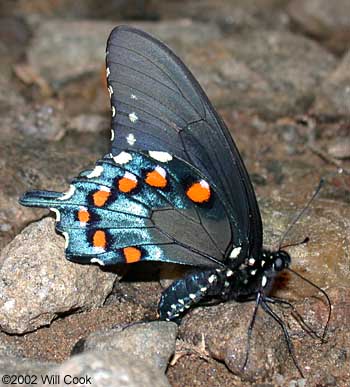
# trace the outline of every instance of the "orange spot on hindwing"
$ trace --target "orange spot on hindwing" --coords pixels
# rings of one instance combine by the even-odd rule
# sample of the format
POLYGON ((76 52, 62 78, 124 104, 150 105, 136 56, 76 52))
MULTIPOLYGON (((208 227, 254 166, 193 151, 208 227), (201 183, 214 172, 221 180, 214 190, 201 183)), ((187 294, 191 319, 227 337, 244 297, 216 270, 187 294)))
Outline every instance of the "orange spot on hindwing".
POLYGON ((163 167, 157 166, 154 170, 147 173, 145 180, 145 182, 149 185, 153 187, 160 188, 165 188, 167 184, 166 171, 162 168, 163 167))
POLYGON ((210 199, 211 193, 209 184, 206 181, 202 180, 199 182, 197 182, 193 184, 187 189, 186 194, 189 199, 194 202, 199 203, 207 202, 210 199))
POLYGON ((105 249, 107 245, 107 240, 105 231, 101 230, 96 230, 93 235, 92 242, 94 248, 98 248, 105 249))
POLYGON ((125 259, 126 263, 133 263, 137 262, 141 260, 141 250, 135 247, 125 247, 127 248, 123 248, 123 252, 125 259))
POLYGON ((137 187, 137 181, 136 177, 132 174, 128 172, 126 172, 122 178, 118 180, 118 188, 121 192, 125 193, 129 193, 130 192, 137 187))
POLYGON ((109 189, 105 188, 107 189, 101 189, 97 191, 93 194, 93 202, 95 206, 100 207, 104 206, 108 199, 110 195, 111 194, 109 189))
POLYGON ((85 208, 81 208, 78 212, 78 219, 81 223, 85 223, 89 222, 90 218, 90 215, 87 209, 85 208))

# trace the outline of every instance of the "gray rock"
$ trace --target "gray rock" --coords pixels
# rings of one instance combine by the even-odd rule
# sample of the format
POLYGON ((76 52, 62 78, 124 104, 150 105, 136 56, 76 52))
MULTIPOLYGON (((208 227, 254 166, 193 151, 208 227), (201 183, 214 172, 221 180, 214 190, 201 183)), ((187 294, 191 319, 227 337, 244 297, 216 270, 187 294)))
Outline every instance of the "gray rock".
POLYGON ((215 41, 211 41, 202 46, 192 47, 184 56, 185 63, 188 63, 213 102, 219 107, 232 106, 238 110, 247 109, 269 118, 283 115, 298 114, 305 112, 313 101, 318 86, 334 67, 336 61, 332 55, 309 39, 286 32, 264 31, 257 31, 215 41))
MULTIPOLYGON (((71 81, 77 80, 82 77, 92 73, 99 73, 104 66, 106 42, 110 32, 117 24, 108 22, 51 20, 42 23, 37 30, 27 54, 29 63, 38 74, 46 79, 51 86, 57 89, 71 81)), ((184 20, 175 22, 159 23, 132 23, 154 34, 168 43, 186 41, 187 45, 192 45, 200 41, 204 42, 208 39, 219 38, 219 28, 184 20)))
POLYGON ((35 360, 24 358, 14 357, 2 355, 0 357, 0 380, 3 382, 0 382, 0 386, 6 386, 13 383, 5 383, 6 379, 3 379, 4 375, 20 375, 24 377, 26 376, 28 378, 21 381, 21 379, 17 379, 17 384, 28 385, 35 384, 39 384, 41 381, 43 376, 47 374, 48 369, 53 367, 57 364, 53 362, 43 362, 35 360))
MULTIPOLYGON (((49 374, 56 374, 60 375, 60 381, 59 386, 66 386, 64 377, 77 377, 80 381, 82 385, 91 385, 95 387, 167 387, 171 387, 165 376, 162 372, 155 368, 150 367, 149 364, 139 361, 132 355, 116 350, 109 351, 84 353, 73 357, 65 362, 61 365, 48 371, 49 374)), ((39 386, 46 386, 42 384, 39 386)))
POLYGON ((29 63, 38 74, 46 79, 53 88, 58 88, 69 81, 76 80, 80 77, 98 71, 102 68, 104 61, 106 41, 109 33, 115 25, 115 23, 94 21, 74 21, 52 20, 44 22, 37 28, 33 39, 27 53, 29 63))
POLYGON ((115 274, 103 271, 98 267, 91 265, 81 265, 69 262, 64 257, 64 238, 54 233, 54 221, 50 218, 46 218, 41 221, 30 225, 3 249, 0 258, 0 325, 3 330, 9 333, 22 333, 34 330, 41 326, 49 324, 58 315, 72 310, 102 305, 105 299, 111 290, 115 279, 115 274))
POLYGON ((332 115, 330 116, 341 115, 350 116, 350 50, 337 67, 329 75, 322 84, 320 90, 317 95, 313 110, 319 114, 332 115))
POLYGON ((180 327, 180 333, 185 342, 190 343, 196 351, 202 352, 217 360, 224 362, 233 373, 248 381, 255 381, 271 377, 276 369, 280 368, 288 358, 288 352, 283 342, 284 338, 278 326, 272 322, 265 313, 260 313, 256 321, 251 339, 248 362, 244 370, 243 367, 247 353, 247 329, 252 318, 254 304, 230 302, 206 308, 199 308, 192 311, 190 315, 185 317, 183 323, 180 327))
POLYGON ((350 2, 346 0, 328 1, 330 0, 293 0, 288 7, 288 12, 293 21, 310 34, 324 40, 328 41, 337 51, 349 48, 350 24, 350 2))
POLYGON ((173 323, 158 321, 147 323, 143 323, 131 325, 123 329, 117 329, 94 332, 85 339, 83 346, 84 351, 94 351, 115 350, 119 352, 124 352, 130 355, 134 358, 138 358, 142 362, 146 361, 154 367, 159 369, 165 372, 169 360, 175 349, 175 342, 177 334, 177 325, 173 323))
POLYGON ((194 20, 212 24, 217 24, 225 33, 243 31, 241 30, 270 28, 277 29, 282 29, 287 27, 289 23, 289 19, 285 12, 285 5, 289 0, 268 0, 258 1, 236 0, 233 3, 232 0, 203 0, 199 1, 190 1, 186 3, 186 6, 180 7, 177 2, 158 2, 159 12, 163 18, 189 18, 194 20))
POLYGON ((110 125, 110 118, 96 114, 81 114, 76 116, 70 120, 68 124, 70 129, 76 130, 76 131, 84 133, 91 132, 98 132, 109 127, 110 125))
POLYGON ((60 140, 65 135, 64 120, 64 115, 55 107, 48 104, 46 105, 30 106, 18 116, 18 120, 17 127, 19 132, 34 138, 56 141, 60 140))

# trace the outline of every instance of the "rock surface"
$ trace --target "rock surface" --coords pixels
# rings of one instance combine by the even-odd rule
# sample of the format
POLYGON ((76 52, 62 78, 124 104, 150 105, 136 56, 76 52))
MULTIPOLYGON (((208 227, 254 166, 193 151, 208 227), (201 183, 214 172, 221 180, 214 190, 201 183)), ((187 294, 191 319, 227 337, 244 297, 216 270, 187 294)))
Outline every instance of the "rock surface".
MULTIPOLYGON (((110 350, 110 351, 86 353, 75 356, 68 360, 58 367, 50 369, 48 373, 60 375, 60 381, 59 386, 67 386, 69 376, 79 378, 81 385, 92 385, 98 387, 171 387, 165 376, 161 371, 150 367, 147 363, 137 362, 133 355, 122 353, 117 350, 110 350)), ((39 386, 45 386, 45 384, 39 384, 39 386)))
POLYGON ((94 332, 81 342, 79 346, 82 351, 109 351, 113 350, 126 353, 140 360, 141 363, 146 362, 153 367, 165 372, 170 358, 175 350, 175 342, 177 334, 177 324, 157 321, 149 323, 143 323, 127 326, 123 328, 94 332))
POLYGON ((115 279, 115 274, 111 272, 105 272, 93 265, 85 266, 69 262, 64 257, 64 239, 54 233, 54 221, 50 218, 46 218, 41 221, 30 225, 9 244, 2 252, 0 258, 1 265, 0 296, 0 323, 1 329, 9 333, 22 333, 34 330, 51 322, 56 317, 66 312, 102 305, 113 286, 115 279))
POLYGON ((316 113, 330 116, 335 115, 343 115, 349 117, 350 115, 350 50, 344 57, 337 67, 326 78, 322 84, 319 92, 316 98, 313 109, 316 113))

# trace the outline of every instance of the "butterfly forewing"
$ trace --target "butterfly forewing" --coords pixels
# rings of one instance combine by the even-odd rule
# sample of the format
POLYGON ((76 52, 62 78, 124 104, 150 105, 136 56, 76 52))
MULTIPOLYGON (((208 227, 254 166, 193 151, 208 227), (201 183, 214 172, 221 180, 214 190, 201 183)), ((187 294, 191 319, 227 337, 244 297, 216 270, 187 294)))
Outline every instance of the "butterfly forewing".
MULTIPOLYGON (((215 187, 220 200, 228 212, 232 229, 231 239, 224 249, 227 255, 236 245, 242 247, 240 254, 241 259, 249 255, 258 256, 262 246, 262 229, 260 215, 253 189, 246 171, 237 149, 225 125, 216 112, 196 80, 179 58, 164 45, 147 34, 131 27, 122 26, 113 30, 107 43, 107 78, 112 104, 112 154, 116 156, 121 150, 128 149, 151 150, 168 152, 189 163, 199 170, 210 184, 215 187)), ((196 237, 193 233, 193 244, 196 237)))

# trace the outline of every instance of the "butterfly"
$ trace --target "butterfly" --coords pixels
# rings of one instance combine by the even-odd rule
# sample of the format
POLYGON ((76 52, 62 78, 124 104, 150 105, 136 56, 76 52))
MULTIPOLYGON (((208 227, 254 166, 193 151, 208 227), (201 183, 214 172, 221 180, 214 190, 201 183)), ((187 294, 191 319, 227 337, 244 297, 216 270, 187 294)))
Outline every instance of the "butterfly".
POLYGON ((159 318, 165 320, 177 320, 188 309, 206 299, 246 301, 255 300, 256 304, 275 317, 269 305, 268 291, 278 273, 289 267, 292 258, 285 250, 270 251, 263 248, 261 216, 251 181, 237 148, 227 128, 197 81, 180 59, 165 45, 146 33, 129 26, 118 26, 111 33, 107 43, 106 60, 106 73, 112 113, 111 152, 98 161, 94 168, 83 172, 71 182, 70 189, 64 193, 37 190, 25 193, 19 202, 24 206, 47 207, 57 213, 56 229, 66 237, 66 259, 80 263, 96 263, 101 265, 128 264, 143 261, 158 261, 192 266, 193 270, 183 278, 176 280, 162 293, 159 305, 159 318))

